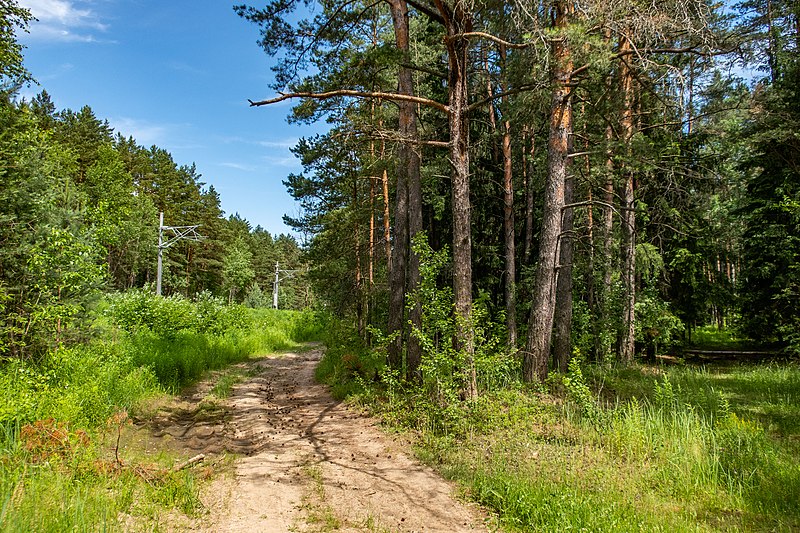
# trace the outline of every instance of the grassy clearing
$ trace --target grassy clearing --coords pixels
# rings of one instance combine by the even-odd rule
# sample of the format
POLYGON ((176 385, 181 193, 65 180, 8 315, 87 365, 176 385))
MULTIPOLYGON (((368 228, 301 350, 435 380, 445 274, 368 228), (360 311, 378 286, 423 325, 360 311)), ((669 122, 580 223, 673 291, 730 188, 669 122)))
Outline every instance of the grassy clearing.
MULTIPOLYGON (((121 436, 127 434, 128 414, 147 417, 146 405, 156 396, 176 391, 215 370, 259 354, 294 348, 318 335, 321 325, 316 314, 228 307, 210 298, 194 303, 175 298, 163 301, 142 293, 119 297, 123 304, 99 317, 95 329, 102 334, 90 344, 56 350, 37 361, 6 360, 0 366, 0 531, 129 530, 131 524, 149 524, 148 529, 157 529, 165 510, 191 516, 202 511, 198 496, 199 485, 209 472, 202 468, 200 479, 194 470, 171 471, 178 457, 165 453, 155 458, 121 436)), ((223 398, 240 376, 238 372, 225 372, 216 385, 213 395, 223 398)))
POLYGON ((568 375, 553 375, 545 387, 531 388, 507 379, 504 386, 485 391, 474 403, 448 402, 421 389, 401 389, 380 367, 381 384, 369 379, 380 356, 351 349, 332 349, 320 369, 322 379, 349 377, 351 385, 340 385, 340 390, 354 390, 356 400, 377 411, 389 425, 415 431, 419 456, 462 485, 470 497, 496 512, 499 524, 507 531, 786 531, 800 529, 800 367, 795 364, 667 368, 640 366, 616 369, 572 366, 568 375))
POLYGON ((729 328, 725 329, 719 329, 713 326, 704 326, 693 330, 691 342, 691 348, 696 349, 725 350, 744 350, 758 348, 757 344, 742 336, 734 329, 729 328))

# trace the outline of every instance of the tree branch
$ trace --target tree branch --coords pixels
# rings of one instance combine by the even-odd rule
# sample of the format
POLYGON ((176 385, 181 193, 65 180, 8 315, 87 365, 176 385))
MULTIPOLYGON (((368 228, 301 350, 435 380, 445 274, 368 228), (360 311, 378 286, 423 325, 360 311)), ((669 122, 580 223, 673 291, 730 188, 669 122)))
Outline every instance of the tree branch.
POLYGON ((457 34, 448 37, 448 39, 467 38, 475 37, 489 40, 508 48, 521 49, 530 47, 532 43, 511 43, 491 34, 483 32, 469 32, 465 33, 457 34))
POLYGON ((402 101, 415 103, 440 110, 445 113, 449 113, 449 107, 439 102, 426 98, 409 95, 405 95, 394 93, 363 91, 341 89, 321 93, 307 92, 279 93, 279 96, 269 99, 258 101, 247 100, 251 107, 255 107, 272 104, 295 98, 306 98, 322 100, 337 97, 343 97, 378 98, 391 101, 402 101))
POLYGON ((443 25, 445 22, 444 18, 437 12, 425 6, 420 3, 413 0, 406 0, 408 5, 410 5, 431 19, 443 25))
POLYGON ((437 71, 431 68, 426 68, 426 67, 411 63, 401 63, 400 66, 413 70, 429 74, 438 78, 445 79, 447 78, 447 74, 443 72, 437 71))
POLYGON ((573 208, 577 207, 598 205, 609 208, 616 211, 635 211, 635 208, 631 208, 622 206, 616 206, 603 201, 595 200, 587 200, 589 201, 584 201, 567 204, 562 207, 562 211, 573 208))
MULTIPOLYGON (((698 50, 697 46, 690 46, 692 47, 653 49, 632 49, 616 53, 611 56, 612 60, 631 55, 637 55, 642 56, 648 54, 681 54, 686 53, 704 57, 710 57, 720 55, 725 55, 733 52, 736 48, 729 50, 721 50, 713 52, 709 52, 698 50)), ((591 67, 592 63, 587 63, 573 70, 571 74, 573 77, 583 72, 591 67)))

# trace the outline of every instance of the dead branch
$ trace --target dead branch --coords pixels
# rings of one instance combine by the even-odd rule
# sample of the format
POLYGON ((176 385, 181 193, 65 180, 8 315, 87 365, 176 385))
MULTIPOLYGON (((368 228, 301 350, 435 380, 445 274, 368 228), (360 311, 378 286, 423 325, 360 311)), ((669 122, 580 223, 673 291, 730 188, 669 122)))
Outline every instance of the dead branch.
POLYGON ((197 463, 202 462, 205 458, 205 454, 199 454, 183 462, 176 465, 172 468, 172 472, 178 472, 192 466, 197 463))
POLYGON ((483 32, 467 32, 465 33, 457 34, 447 37, 448 39, 469 38, 476 37, 492 41, 508 48, 519 49, 523 49, 532 46, 532 43, 511 43, 491 34, 483 32))
POLYGON ((322 93, 306 92, 279 93, 279 96, 269 99, 258 101, 247 100, 251 107, 255 107, 272 104, 295 98, 326 99, 345 96, 346 97, 377 98, 392 101, 402 101, 414 103, 437 109, 445 113, 449 113, 449 106, 430 99, 415 96, 391 93, 342 89, 322 93))

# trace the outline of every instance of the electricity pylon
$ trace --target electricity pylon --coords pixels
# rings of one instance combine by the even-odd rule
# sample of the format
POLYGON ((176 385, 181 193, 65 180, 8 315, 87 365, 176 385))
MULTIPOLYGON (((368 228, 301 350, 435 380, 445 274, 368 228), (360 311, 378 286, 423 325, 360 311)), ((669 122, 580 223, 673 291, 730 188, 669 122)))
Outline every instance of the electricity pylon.
POLYGON ((282 281, 291 277, 298 271, 296 270, 280 270, 278 261, 276 263, 275 274, 275 278, 273 290, 273 308, 278 310, 278 299, 279 285, 280 281, 282 281), (282 278, 281 274, 285 274, 282 278))
POLYGON ((182 239, 195 241, 199 241, 204 237, 196 231, 199 225, 185 226, 164 226, 164 213, 160 212, 159 234, 157 275, 156 294, 161 296, 163 251, 182 239), (170 232, 173 234, 164 241, 164 232, 170 232))

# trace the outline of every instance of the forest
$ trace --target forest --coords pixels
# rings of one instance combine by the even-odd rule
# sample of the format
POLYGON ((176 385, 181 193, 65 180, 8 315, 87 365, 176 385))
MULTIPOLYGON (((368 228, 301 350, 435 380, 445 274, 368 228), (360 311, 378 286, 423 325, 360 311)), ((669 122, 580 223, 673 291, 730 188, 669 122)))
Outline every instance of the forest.
POLYGON ((305 252, 322 301, 353 316, 361 336, 369 340, 371 326, 390 336, 389 362, 410 378, 418 373, 422 348, 413 331, 424 329, 423 250, 446 255, 434 285, 453 291, 454 347, 465 354, 467 396, 476 394, 471 358, 477 348, 475 313, 497 322, 508 353, 520 353, 524 381, 543 381, 552 367, 564 371, 575 352, 592 361, 628 362, 689 346, 698 327, 728 330, 772 351, 798 355, 798 296, 797 47, 800 40, 797 9, 793 2, 743 2, 732 6, 695 1, 591 3, 387 2, 322 3, 303 10, 299 2, 272 2, 263 7, 238 6, 236 12, 261 27, 261 46, 279 60, 273 71, 278 97, 250 102, 254 107, 295 99, 290 121, 328 121, 329 133, 301 141, 294 151, 305 167, 285 183, 304 211, 286 223, 313 236, 305 252))
MULTIPOLYGON (((786 0, 711 3, 705 0, 504 2, 452 0, 316 1, 276 0, 232 9, 260 30, 259 44, 274 63, 269 95, 242 94, 255 109, 291 100, 289 123, 328 123, 328 132, 302 139, 292 150, 304 168, 283 181, 301 210, 283 219, 296 235, 273 235, 236 214, 225 216, 213 184, 207 186, 195 164, 180 164, 165 148, 141 146, 86 107, 57 110, 46 89, 30 100, 19 95, 31 79, 17 35, 31 22, 31 14, 12 0, 0 0, 0 382, 0 490, 2 531, 119 527, 106 510, 146 517, 146 530, 163 507, 201 514, 198 476, 120 458, 120 435, 147 427, 147 404, 258 355, 321 340, 326 347, 316 378, 393 429, 412 433, 418 456, 490 512, 495 528, 511 531, 658 531, 791 530, 800 526, 800 365, 800 4, 786 0), (198 225, 200 237, 164 248, 163 296, 155 295, 160 212, 168 226, 198 225), (276 268, 293 272, 279 292, 279 311, 270 309, 276 268), (55 480, 68 497, 50 502, 46 493, 55 480), (112 478, 115 497, 100 488, 112 478)), ((314 521, 310 530, 327 531, 354 524, 314 521)))

